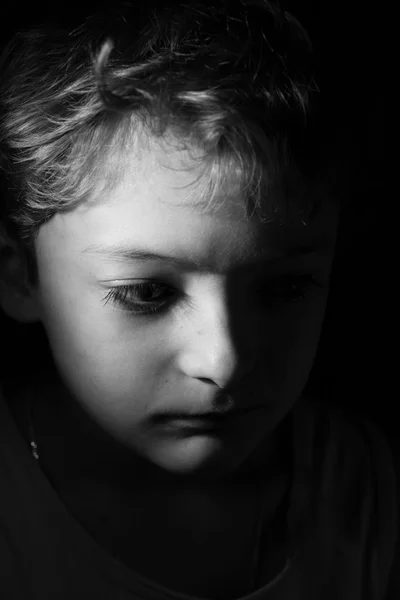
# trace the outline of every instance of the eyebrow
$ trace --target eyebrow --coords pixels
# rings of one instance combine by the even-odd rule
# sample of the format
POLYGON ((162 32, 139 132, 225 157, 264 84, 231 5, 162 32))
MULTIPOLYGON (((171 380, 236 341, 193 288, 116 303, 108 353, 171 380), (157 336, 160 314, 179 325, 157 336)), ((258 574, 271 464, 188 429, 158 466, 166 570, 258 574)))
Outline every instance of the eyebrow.
MULTIPOLYGON (((130 262, 139 261, 143 262, 160 261, 174 266, 178 268, 203 272, 210 272, 213 270, 211 266, 193 259, 177 257, 169 254, 159 254, 154 252, 149 249, 122 245, 92 245, 81 252, 85 253, 101 255, 107 258, 130 262)), ((305 245, 300 247, 287 249, 281 255, 272 257, 265 256, 257 256, 252 264, 269 263, 277 263, 290 259, 317 253, 315 247, 309 245, 305 245)))

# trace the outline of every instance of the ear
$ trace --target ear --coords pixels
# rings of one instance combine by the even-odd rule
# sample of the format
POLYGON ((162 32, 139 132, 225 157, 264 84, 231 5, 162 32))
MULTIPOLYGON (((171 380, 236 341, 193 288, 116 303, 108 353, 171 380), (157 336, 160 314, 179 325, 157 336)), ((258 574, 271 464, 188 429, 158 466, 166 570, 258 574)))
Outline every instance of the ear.
POLYGON ((7 231, 3 223, 0 222, 0 306, 6 315, 10 318, 22 323, 31 323, 40 321, 40 309, 38 289, 29 281, 29 277, 26 258, 20 243, 12 238, 7 231))

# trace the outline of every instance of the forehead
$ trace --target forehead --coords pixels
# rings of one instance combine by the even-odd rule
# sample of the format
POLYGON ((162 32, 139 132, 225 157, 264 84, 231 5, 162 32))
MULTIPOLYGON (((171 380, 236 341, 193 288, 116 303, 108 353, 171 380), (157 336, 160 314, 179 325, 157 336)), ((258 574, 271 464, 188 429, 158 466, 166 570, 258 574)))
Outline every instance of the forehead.
MULTIPOLYGON (((270 220, 285 207, 285 211, 294 206, 298 209, 311 204, 312 186, 306 186, 305 182, 294 169, 286 165, 284 171, 280 164, 286 161, 274 142, 264 149, 266 153, 265 161, 269 166, 261 170, 261 166, 254 156, 241 156, 240 151, 234 152, 228 151, 217 156, 211 151, 207 151, 194 140, 169 130, 162 138, 156 138, 140 125, 133 130, 122 131, 121 138, 117 137, 112 150, 104 156, 101 171, 105 173, 98 185, 107 184, 108 188, 119 187, 122 182, 133 188, 151 187, 152 192, 158 195, 159 201, 191 210, 199 209, 205 212, 216 212, 223 203, 223 214, 236 215, 240 218, 251 215, 255 200, 253 190, 260 175, 260 212, 270 220), (264 189, 267 185, 270 189, 268 193, 264 189)), ((94 197, 96 203, 100 196, 107 200, 111 197, 101 194, 94 197)))
MULTIPOLYGON (((75 248, 84 253, 95 246, 111 247, 135 245, 152 248, 156 252, 167 252, 201 261, 206 252, 207 260, 216 270, 229 268, 230 261, 241 261, 258 254, 280 254, 282 249, 312 243, 332 237, 332 221, 323 211, 312 225, 305 226, 301 219, 285 226, 274 223, 265 224, 256 216, 250 218, 246 211, 245 197, 235 189, 218 190, 212 203, 198 202, 196 194, 203 166, 194 150, 190 151, 184 148, 137 138, 134 148, 124 156, 122 173, 117 183, 99 197, 94 197, 92 202, 80 206, 69 213, 55 216, 51 226, 58 244, 66 244, 70 250, 75 248)), ((267 204, 278 204, 285 201, 282 189, 271 189, 271 196, 262 200, 267 204)), ((110 160, 108 167, 112 168, 115 155, 110 160)))
POLYGON ((168 212, 177 216, 190 213, 192 218, 214 216, 218 215, 241 220, 246 218, 245 202, 243 197, 236 188, 239 180, 237 171, 232 172, 231 185, 215 190, 215 194, 210 202, 211 192, 207 190, 208 184, 213 183, 213 175, 207 167, 201 152, 197 147, 178 145, 174 139, 160 140, 149 139, 142 142, 142 138, 138 136, 133 152, 129 154, 121 182, 115 189, 114 199, 120 204, 122 195, 129 195, 142 205, 146 203, 151 211, 168 212))

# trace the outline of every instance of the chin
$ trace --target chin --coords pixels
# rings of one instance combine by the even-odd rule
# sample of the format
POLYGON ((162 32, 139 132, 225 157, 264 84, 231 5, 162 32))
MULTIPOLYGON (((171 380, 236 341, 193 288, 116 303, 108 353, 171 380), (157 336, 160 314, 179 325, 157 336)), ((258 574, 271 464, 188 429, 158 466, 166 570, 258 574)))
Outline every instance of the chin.
POLYGON ((153 464, 158 468, 160 477, 171 478, 188 481, 204 480, 208 481, 224 479, 235 473, 251 452, 251 447, 246 454, 243 448, 235 450, 223 443, 220 439, 205 435, 196 435, 187 439, 171 441, 167 444, 162 444, 158 451, 149 458, 153 464))

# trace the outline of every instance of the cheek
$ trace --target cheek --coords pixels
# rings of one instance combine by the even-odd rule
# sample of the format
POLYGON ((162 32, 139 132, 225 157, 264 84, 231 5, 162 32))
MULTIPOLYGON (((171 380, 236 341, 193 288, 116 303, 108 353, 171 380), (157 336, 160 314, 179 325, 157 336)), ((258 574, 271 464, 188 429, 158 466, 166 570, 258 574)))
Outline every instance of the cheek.
POLYGON ((274 334, 266 348, 264 364, 269 386, 278 394, 299 395, 306 383, 312 368, 317 350, 325 313, 326 301, 326 296, 305 304, 283 318, 274 328, 274 334))
POLYGON ((144 398, 157 394, 156 386, 166 365, 167 345, 159 343, 159 335, 149 335, 146 328, 137 326, 128 318, 121 318, 120 314, 104 307, 101 301, 77 290, 62 296, 54 285, 43 290, 43 323, 55 363, 67 386, 86 405, 103 398, 105 402, 118 402, 123 404, 127 398, 131 403, 132 394, 144 398))

